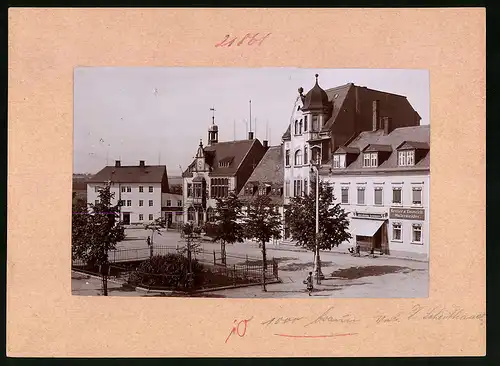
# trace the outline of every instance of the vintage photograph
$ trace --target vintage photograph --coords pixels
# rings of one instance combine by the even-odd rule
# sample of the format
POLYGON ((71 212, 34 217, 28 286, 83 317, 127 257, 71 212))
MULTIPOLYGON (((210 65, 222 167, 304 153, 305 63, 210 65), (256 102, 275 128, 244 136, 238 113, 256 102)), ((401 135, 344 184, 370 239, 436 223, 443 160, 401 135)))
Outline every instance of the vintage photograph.
POLYGON ((216 68, 175 67, 80 67, 74 69, 74 156, 72 202, 72 294, 80 296, 127 296, 241 298, 423 298, 428 296, 430 237, 430 145, 429 74, 427 70, 393 69, 216 68))

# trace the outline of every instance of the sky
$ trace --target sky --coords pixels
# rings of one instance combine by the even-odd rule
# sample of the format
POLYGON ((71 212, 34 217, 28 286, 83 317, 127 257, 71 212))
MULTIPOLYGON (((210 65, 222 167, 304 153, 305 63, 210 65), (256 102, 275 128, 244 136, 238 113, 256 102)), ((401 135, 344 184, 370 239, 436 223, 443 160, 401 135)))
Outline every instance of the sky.
POLYGON ((406 96, 413 107, 422 117, 421 124, 429 124, 429 74, 427 70, 390 69, 310 69, 288 68, 214 68, 132 67, 81 67, 74 70, 74 173, 96 173, 106 165, 113 165, 115 160, 121 160, 122 165, 138 165, 140 160, 145 160, 147 165, 166 164, 168 175, 179 176, 194 157, 201 138, 206 146, 208 128, 212 122, 211 108, 215 108, 215 121, 219 128, 219 142, 246 139, 249 116, 249 99, 252 107, 252 125, 256 138, 270 141, 270 145, 279 145, 283 134, 288 126, 299 87, 304 87, 304 94, 315 85, 315 73, 319 74, 318 83, 324 90, 351 82, 356 85, 406 96))

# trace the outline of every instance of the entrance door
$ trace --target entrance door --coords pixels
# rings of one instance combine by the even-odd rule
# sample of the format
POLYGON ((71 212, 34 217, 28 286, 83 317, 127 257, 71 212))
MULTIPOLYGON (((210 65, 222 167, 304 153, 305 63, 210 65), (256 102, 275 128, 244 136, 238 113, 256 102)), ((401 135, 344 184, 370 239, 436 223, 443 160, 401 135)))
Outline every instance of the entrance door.
POLYGON ((167 212, 167 227, 170 228, 172 227, 172 212, 167 212))
POLYGON ((130 225, 130 213, 123 213, 123 224, 126 225, 130 225))
POLYGON ((202 226, 204 222, 203 213, 202 209, 198 210, 198 226, 202 226))

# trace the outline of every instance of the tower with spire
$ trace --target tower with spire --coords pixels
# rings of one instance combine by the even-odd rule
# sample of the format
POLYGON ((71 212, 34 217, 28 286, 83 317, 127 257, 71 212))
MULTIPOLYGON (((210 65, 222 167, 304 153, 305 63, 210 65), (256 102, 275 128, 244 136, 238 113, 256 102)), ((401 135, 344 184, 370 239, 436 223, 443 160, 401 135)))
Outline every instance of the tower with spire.
POLYGON ((208 146, 218 143, 218 127, 215 123, 215 109, 214 107, 209 110, 212 111, 212 123, 209 127, 208 132, 208 146))

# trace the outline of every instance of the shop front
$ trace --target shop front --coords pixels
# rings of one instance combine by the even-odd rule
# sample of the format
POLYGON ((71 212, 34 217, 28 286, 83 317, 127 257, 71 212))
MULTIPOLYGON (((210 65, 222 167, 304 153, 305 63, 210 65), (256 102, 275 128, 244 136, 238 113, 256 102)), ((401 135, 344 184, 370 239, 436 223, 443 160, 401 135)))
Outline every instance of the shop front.
POLYGON ((360 251, 369 252, 380 252, 385 254, 389 254, 389 250, 387 234, 387 219, 380 219, 364 218, 352 217, 350 223, 350 231, 356 245, 360 247, 360 251))

